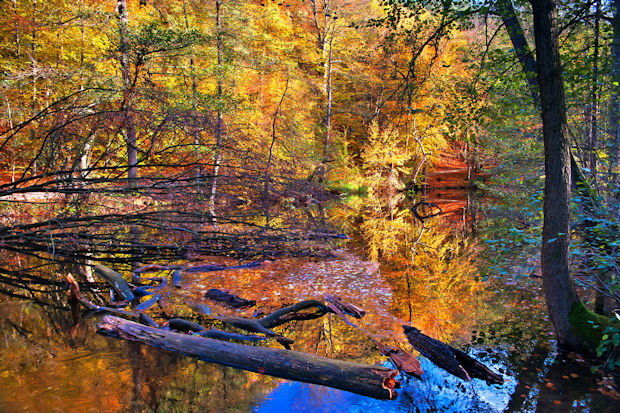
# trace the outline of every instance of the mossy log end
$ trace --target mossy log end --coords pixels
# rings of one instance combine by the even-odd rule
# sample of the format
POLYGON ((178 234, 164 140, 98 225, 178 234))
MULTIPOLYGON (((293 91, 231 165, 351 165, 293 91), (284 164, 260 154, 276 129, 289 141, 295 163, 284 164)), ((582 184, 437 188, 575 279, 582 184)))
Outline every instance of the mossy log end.
POLYGON ((99 332, 105 335, 141 343, 173 352, 197 358, 201 360, 290 380, 327 386, 379 399, 394 399, 397 395, 394 389, 400 387, 400 383, 394 379, 399 371, 383 367, 336 360, 301 352, 238 344, 162 330, 112 316, 105 316, 102 322, 98 324, 99 332))
POLYGON ((602 338, 604 330, 611 325, 620 323, 614 323, 613 320, 605 316, 597 314, 587 308, 582 301, 579 301, 573 305, 569 314, 569 324, 570 322, 572 332, 592 347, 590 350, 595 350, 599 344, 602 338))

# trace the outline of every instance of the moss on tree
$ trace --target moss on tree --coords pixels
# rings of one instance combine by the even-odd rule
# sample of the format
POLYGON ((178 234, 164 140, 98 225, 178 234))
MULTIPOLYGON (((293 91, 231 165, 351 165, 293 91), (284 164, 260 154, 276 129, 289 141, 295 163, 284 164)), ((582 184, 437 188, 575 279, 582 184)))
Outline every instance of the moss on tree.
POLYGON ((573 306, 569 314, 569 320, 571 327, 573 333, 595 348, 597 347, 601 340, 605 329, 609 326, 615 323, 609 318, 595 313, 587 308, 583 302, 581 300, 573 306))

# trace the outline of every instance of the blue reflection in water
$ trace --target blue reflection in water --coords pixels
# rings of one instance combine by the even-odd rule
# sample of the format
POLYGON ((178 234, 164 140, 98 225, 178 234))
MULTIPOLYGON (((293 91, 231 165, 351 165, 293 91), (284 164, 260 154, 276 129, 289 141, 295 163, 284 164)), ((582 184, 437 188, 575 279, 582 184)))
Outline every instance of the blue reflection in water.
MULTIPOLYGON (((495 385, 489 386, 483 381, 476 379, 470 382, 465 382, 447 373, 433 364, 422 356, 420 362, 424 371, 424 380, 408 379, 402 383, 404 388, 398 389, 399 397, 392 401, 381 401, 347 392, 315 385, 296 382, 285 382, 272 391, 254 411, 258 412, 311 412, 315 413, 330 412, 502 412, 507 407, 516 386, 515 376, 503 375, 506 382, 501 386, 495 385)), ((506 369, 502 362, 494 363, 478 358, 493 370, 506 369)), ((468 352, 475 357, 476 350, 468 352)))

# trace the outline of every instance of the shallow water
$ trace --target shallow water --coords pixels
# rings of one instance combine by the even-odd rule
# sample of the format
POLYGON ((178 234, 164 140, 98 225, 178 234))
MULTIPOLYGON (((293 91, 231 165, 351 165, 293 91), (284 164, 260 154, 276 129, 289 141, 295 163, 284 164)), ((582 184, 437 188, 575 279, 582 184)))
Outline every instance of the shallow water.
MULTIPOLYGON (((476 221, 453 205, 444 209, 458 211, 419 226, 404 209, 396 210, 367 200, 355 200, 328 212, 328 218, 353 240, 334 244, 330 258, 281 258, 266 262, 257 268, 198 273, 182 272, 182 289, 169 285, 161 290, 162 300, 146 312, 159 322, 173 316, 184 316, 209 325, 208 317, 198 315, 187 306, 193 301, 206 303, 214 313, 252 317, 255 310, 265 313, 301 300, 333 294, 366 310, 367 315, 356 323, 386 345, 397 345, 417 355, 402 333, 402 324, 412 324, 427 334, 464 350, 504 377, 504 385, 489 385, 477 379, 467 383, 445 373, 422 356, 423 380, 400 376, 403 386, 396 401, 380 401, 335 389, 284 380, 199 361, 141 345, 97 335, 95 327, 101 316, 80 313, 79 320, 64 308, 64 293, 56 295, 59 308, 0 294, 0 411, 141 411, 184 411, 329 412, 333 411, 438 412, 501 412, 505 411, 542 412, 614 412, 617 401, 606 395, 605 378, 590 371, 590 365, 573 354, 566 361, 556 356, 538 279, 521 278, 481 281, 478 254, 481 247, 471 232, 476 221), (203 299, 209 288, 222 289, 258 302, 256 308, 235 311, 203 299)), ((276 331, 295 340, 294 349, 340 359, 390 366, 388 361, 364 334, 330 314, 317 320, 288 323, 276 331)), ((201 263, 235 264, 235 260, 218 257, 201 257, 201 263)), ((56 269, 50 269, 48 276, 57 280, 56 269)))

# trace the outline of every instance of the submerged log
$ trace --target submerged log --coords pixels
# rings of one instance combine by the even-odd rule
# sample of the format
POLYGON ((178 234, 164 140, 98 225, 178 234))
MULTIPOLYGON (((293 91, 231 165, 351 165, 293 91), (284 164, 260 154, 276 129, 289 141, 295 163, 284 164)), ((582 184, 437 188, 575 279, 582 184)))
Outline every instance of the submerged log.
POLYGON ((385 346, 376 338, 371 334, 349 320, 346 316, 344 312, 351 312, 355 317, 362 318, 365 312, 352 304, 344 303, 339 300, 326 295, 326 303, 327 307, 349 325, 361 332, 375 344, 382 354, 390 358, 396 367, 404 373, 420 379, 423 373, 420 362, 410 354, 397 347, 393 348, 385 346))
POLYGON ((175 288, 181 288, 181 275, 180 270, 174 270, 172 273, 172 283, 175 288))
POLYGON ((412 346, 436 365, 449 373, 466 381, 470 381, 472 377, 484 380, 489 384, 504 384, 503 378, 492 371, 487 367, 465 353, 446 344, 425 335, 416 328, 411 326, 403 325, 404 332, 412 346))
POLYGON ((113 313, 123 315, 135 319, 139 319, 140 315, 137 313, 115 308, 97 305, 83 298, 80 298, 79 301, 84 307, 90 310, 97 312, 102 312, 113 313))
POLYGON ((102 323, 98 324, 99 332, 109 336, 137 342, 200 359, 205 361, 286 379, 327 386, 379 399, 395 399, 397 395, 394 389, 400 387, 400 383, 394 379, 399 371, 383 367, 336 360, 301 352, 244 345, 188 335, 157 329, 112 316, 104 316, 102 323))
POLYGON ((206 298, 220 303, 228 307, 235 308, 241 308, 254 306, 257 302, 253 300, 248 300, 235 295, 233 295, 217 289, 209 289, 205 295, 206 298))
POLYGON ((121 275, 109 268, 102 265, 97 265, 93 268, 97 274, 102 277, 111 285, 115 292, 125 300, 131 301, 135 298, 133 293, 130 288, 127 282, 123 279, 121 275))
POLYGON ((354 318, 361 319, 366 313, 364 310, 350 303, 344 302, 338 297, 333 296, 325 294, 324 299, 339 309, 342 313, 353 316, 354 318))

